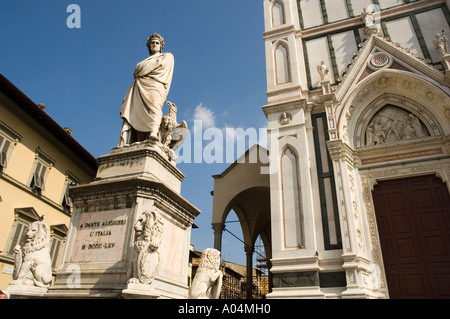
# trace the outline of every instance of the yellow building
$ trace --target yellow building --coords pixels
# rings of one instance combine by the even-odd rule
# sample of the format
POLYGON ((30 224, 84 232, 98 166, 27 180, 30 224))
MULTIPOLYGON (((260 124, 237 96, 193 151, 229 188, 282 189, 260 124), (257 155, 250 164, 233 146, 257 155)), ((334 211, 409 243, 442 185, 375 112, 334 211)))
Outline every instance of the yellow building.
POLYGON ((53 271, 56 271, 59 256, 62 252, 70 221, 71 211, 71 202, 68 196, 68 185, 90 183, 95 177, 97 167, 96 159, 73 138, 70 130, 60 127, 49 115, 45 113, 43 105, 37 105, 0 73, 0 290, 6 289, 12 278, 12 273, 14 266, 14 256, 13 248, 23 240, 23 236, 28 224, 43 217, 45 222, 51 230, 51 252, 53 271))

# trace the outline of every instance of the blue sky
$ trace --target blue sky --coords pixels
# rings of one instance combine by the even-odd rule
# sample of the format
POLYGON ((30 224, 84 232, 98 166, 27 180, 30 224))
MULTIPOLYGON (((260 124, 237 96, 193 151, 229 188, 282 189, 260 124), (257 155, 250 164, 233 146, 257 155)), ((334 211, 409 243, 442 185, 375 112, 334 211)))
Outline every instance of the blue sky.
MULTIPOLYGON (((132 0, 126 1, 86 0, 1 0, 0 5, 0 72, 36 103, 44 103, 48 114, 63 127, 71 127, 74 138, 96 157, 106 154, 117 144, 122 122, 119 116, 122 101, 132 81, 135 65, 147 57, 146 38, 155 31, 164 37, 166 44, 164 51, 173 53, 175 60, 174 76, 168 99, 178 106, 178 122, 185 120, 191 128, 195 119, 201 119, 204 127, 258 129, 266 126, 267 122, 261 107, 266 104, 266 82, 263 31, 263 0, 231 0, 227 1, 207 0, 170 0, 158 1, 132 0), (71 12, 66 12, 69 4, 77 4, 81 10, 81 28, 68 28, 66 21, 71 12)), ((211 228, 213 175, 221 173, 231 163, 180 163, 176 166, 186 175, 180 194, 203 212, 194 222, 200 228, 192 230, 192 242, 198 251, 213 246, 213 232, 211 228)), ((224 232, 223 245, 223 259, 243 263, 245 259, 242 243, 224 232)), ((226 226, 241 238, 237 222, 226 226)))

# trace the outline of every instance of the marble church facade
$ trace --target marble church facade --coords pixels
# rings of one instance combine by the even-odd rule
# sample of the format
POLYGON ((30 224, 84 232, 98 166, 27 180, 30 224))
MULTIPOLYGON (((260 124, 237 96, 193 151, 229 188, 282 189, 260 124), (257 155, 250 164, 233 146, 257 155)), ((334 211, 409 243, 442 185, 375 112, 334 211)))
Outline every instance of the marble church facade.
POLYGON ((264 0, 266 69, 267 73, 267 104, 262 109, 268 120, 269 149, 251 148, 244 158, 255 152, 269 157, 269 171, 264 173, 261 162, 252 165, 253 169, 244 169, 245 160, 238 161, 215 179, 213 218, 216 249, 221 247, 221 234, 227 214, 233 208, 242 225, 247 255, 251 257, 256 237, 260 234, 266 248, 271 282, 270 298, 450 298, 450 292, 450 181, 450 62, 445 35, 450 34, 449 1, 437 0, 264 0), (221 191, 234 185, 239 185, 235 193, 221 191), (246 212, 245 203, 254 202, 262 207, 252 205, 246 212))

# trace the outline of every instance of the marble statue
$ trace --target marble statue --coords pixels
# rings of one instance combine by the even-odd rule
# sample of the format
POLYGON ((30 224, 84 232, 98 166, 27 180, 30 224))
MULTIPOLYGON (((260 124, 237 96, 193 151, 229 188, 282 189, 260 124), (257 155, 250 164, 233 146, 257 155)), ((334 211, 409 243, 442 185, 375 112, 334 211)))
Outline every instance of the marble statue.
POLYGON ((290 123, 292 119, 292 115, 288 113, 284 112, 281 115, 280 120, 280 124, 282 125, 286 125, 290 123))
POLYGON ((324 61, 321 61, 321 63, 318 67, 317 65, 317 70, 319 74, 320 78, 322 82, 324 81, 328 81, 329 79, 329 68, 326 66, 324 61))
POLYGON ((150 56, 137 64, 134 74, 134 79, 123 101, 120 115, 123 120, 123 124, 119 141, 119 147, 130 144, 134 142, 150 139, 155 141, 159 141, 159 131, 162 118, 162 109, 170 89, 173 74, 174 64, 174 56, 170 53, 162 53, 165 43, 162 36, 155 33, 148 38, 147 45, 149 50, 150 56))
POLYGON ((373 27, 375 24, 375 19, 373 16, 373 12, 368 10, 367 8, 364 8, 361 14, 365 25, 367 27, 373 27))
POLYGON ((448 48, 448 39, 442 32, 442 35, 438 34, 435 35, 435 39, 433 42, 434 45, 437 50, 438 48, 438 50, 442 57, 443 57, 449 53, 448 48))
POLYGON ((163 231, 163 222, 161 217, 155 212, 144 212, 138 219, 134 227, 135 232, 134 245, 133 273, 129 283, 151 284, 159 267, 160 257, 158 249, 160 245, 163 231))
POLYGON ((25 234, 26 238, 26 242, 22 247, 19 245, 15 246, 14 250, 16 254, 13 275, 13 280, 9 285, 29 285, 44 288, 49 287, 52 279, 52 266, 49 247, 50 239, 50 233, 47 225, 41 221, 37 221, 30 224, 25 234), (32 280, 27 278, 27 276, 30 270, 33 276, 32 280))
POLYGON ((364 36, 367 38, 374 34, 376 35, 380 35, 380 32, 379 27, 374 16, 374 11, 369 10, 365 7, 361 13, 361 15, 362 19, 365 25, 364 30, 364 36))
POLYGON ((220 252, 217 250, 212 248, 208 248, 203 251, 198 268, 189 290, 189 299, 218 299, 221 292, 223 274, 220 268, 220 252))

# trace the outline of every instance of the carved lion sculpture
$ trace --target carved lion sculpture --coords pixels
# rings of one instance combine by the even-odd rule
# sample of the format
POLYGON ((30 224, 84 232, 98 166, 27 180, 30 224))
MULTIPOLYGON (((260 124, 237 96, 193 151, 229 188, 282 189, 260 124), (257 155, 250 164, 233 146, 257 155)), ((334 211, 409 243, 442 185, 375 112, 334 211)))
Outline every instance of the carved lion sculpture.
POLYGON ((129 281, 129 283, 151 284, 156 273, 159 267, 159 262, 160 258, 158 249, 160 244, 163 228, 163 222, 161 217, 155 212, 143 212, 135 224, 134 228, 135 230, 133 272, 132 277, 129 281))
POLYGON ((217 250, 212 248, 208 248, 203 251, 195 277, 189 290, 189 299, 218 299, 221 291, 223 274, 220 268, 220 252, 217 250))
POLYGON ((26 242, 23 247, 17 245, 14 249, 16 255, 13 276, 13 281, 9 284, 14 285, 33 285, 44 288, 49 287, 52 279, 51 260, 49 248, 50 237, 49 230, 46 224, 41 221, 36 221, 29 226, 26 232, 26 242), (33 280, 25 278, 30 270, 33 275, 33 280))

